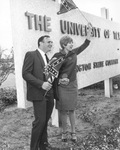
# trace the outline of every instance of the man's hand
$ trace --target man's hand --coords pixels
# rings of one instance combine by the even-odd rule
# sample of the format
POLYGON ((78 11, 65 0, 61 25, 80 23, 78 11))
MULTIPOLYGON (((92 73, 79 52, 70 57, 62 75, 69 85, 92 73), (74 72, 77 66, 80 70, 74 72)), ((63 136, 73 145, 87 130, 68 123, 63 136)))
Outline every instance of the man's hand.
POLYGON ((69 79, 67 78, 61 78, 63 79, 59 79, 59 84, 68 85, 69 81, 69 79))
POLYGON ((42 89, 49 91, 51 89, 52 85, 52 84, 48 82, 44 82, 42 86, 42 89))

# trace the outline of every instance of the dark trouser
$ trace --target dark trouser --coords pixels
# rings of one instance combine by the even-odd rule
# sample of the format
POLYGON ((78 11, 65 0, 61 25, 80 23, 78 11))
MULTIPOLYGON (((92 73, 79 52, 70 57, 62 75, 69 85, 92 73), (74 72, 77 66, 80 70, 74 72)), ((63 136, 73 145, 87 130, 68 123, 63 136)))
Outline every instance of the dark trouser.
POLYGON ((53 97, 46 96, 44 100, 40 101, 34 101, 33 104, 34 112, 35 120, 33 121, 33 125, 32 129, 31 138, 30 150, 38 150, 39 146, 40 148, 44 142, 48 142, 47 135, 47 125, 52 113, 53 108, 54 104, 54 100, 53 97))

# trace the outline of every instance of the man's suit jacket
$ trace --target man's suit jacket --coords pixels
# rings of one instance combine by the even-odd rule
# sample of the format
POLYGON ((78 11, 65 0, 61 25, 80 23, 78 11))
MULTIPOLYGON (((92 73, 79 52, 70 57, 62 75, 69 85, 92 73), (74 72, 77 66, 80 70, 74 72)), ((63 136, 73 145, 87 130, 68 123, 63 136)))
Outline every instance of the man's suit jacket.
POLYGON ((43 72, 44 72, 44 68, 45 64, 43 59, 41 55, 38 50, 34 50, 36 51, 30 51, 26 53, 23 65, 22 71, 22 75, 27 84, 27 99, 28 101, 43 100, 44 94, 45 94, 45 90, 42 89, 42 85, 45 80, 46 82, 45 76, 43 72))

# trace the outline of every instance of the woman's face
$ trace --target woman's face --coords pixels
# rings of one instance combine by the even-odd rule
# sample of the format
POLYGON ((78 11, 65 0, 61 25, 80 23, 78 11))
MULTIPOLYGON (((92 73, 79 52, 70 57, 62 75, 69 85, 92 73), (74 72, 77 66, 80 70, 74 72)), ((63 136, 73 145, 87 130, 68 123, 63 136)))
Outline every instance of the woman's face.
POLYGON ((73 42, 71 42, 67 43, 67 45, 65 47, 66 50, 68 51, 72 51, 73 46, 73 42))

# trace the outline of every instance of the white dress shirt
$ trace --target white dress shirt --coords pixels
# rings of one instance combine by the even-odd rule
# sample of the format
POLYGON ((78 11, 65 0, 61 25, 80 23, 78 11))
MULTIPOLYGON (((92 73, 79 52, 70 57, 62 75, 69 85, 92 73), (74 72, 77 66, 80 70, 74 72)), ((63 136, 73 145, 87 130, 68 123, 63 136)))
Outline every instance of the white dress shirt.
POLYGON ((42 57, 44 61, 45 65, 47 65, 47 60, 46 59, 45 52, 38 48, 38 50, 42 56, 42 57))

